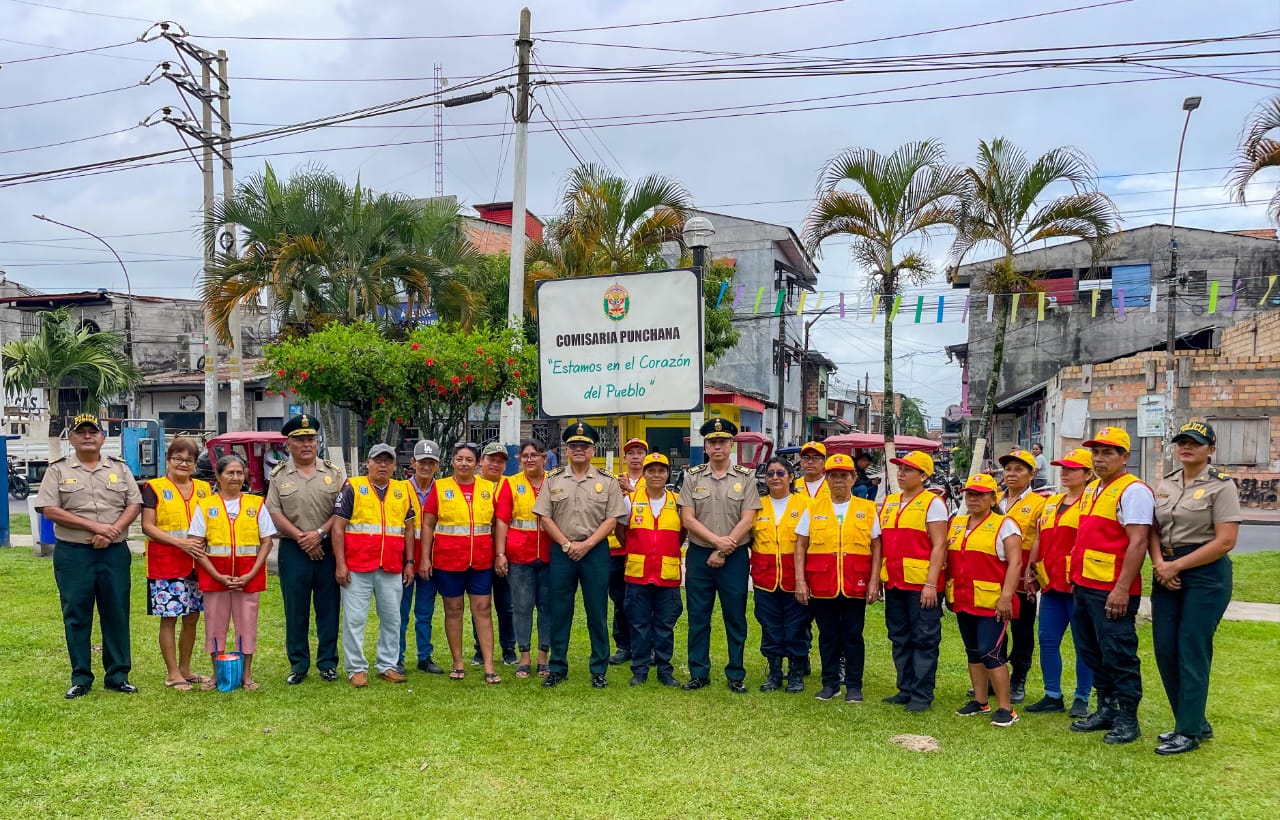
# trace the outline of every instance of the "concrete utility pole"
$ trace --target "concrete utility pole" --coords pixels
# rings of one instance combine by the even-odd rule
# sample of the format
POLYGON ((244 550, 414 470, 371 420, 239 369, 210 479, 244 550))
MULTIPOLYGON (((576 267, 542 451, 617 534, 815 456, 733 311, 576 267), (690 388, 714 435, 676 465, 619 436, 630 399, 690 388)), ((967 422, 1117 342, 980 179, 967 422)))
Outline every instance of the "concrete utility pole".
MULTIPOLYGON (((518 82, 515 102, 514 173, 508 300, 508 314, 509 326, 518 332, 523 327, 525 272, 525 234, 528 154, 528 125, 530 114, 530 54, 533 41, 531 37, 531 11, 526 7, 521 10, 519 36, 516 42, 518 63, 518 82)), ((514 457, 520 434, 521 407, 519 398, 512 396, 500 407, 500 439, 514 457)))
MULTIPOLYGON (((204 429, 212 434, 218 434, 218 385, 217 372, 218 342, 215 325, 206 307, 204 321, 204 429)), ((204 221, 206 228, 211 220, 214 208, 214 188, 213 151, 211 143, 206 141, 202 152, 203 202, 204 221)), ((208 101, 208 96, 211 92, 211 69, 207 63, 202 62, 201 77, 201 87, 204 92, 201 125, 203 133, 210 134, 212 127, 212 108, 208 101)), ((213 264, 215 245, 213 236, 206 230, 204 253, 204 270, 207 277, 213 264)))
MULTIPOLYGON (((776 342, 777 356, 777 397, 775 438, 779 449, 787 445, 784 435, 786 372, 787 349, 785 300, 784 310, 780 311, 778 317, 778 333, 776 342)), ((785 290, 786 284, 785 273, 780 273, 782 286, 785 290)))
MULTIPOLYGON (((231 339, 229 348, 230 390, 230 407, 228 431, 239 432, 247 429, 247 421, 244 408, 244 380, 242 346, 242 307, 238 304, 233 308, 229 321, 229 332, 231 339)), ((223 171, 222 185, 224 202, 231 198, 234 188, 234 176, 231 155, 231 125, 229 104, 230 92, 228 80, 228 59, 225 50, 219 50, 217 54, 220 88, 219 94, 222 144, 221 152, 223 171)), ((237 256, 236 225, 226 224, 223 228, 223 252, 229 256, 237 256)))

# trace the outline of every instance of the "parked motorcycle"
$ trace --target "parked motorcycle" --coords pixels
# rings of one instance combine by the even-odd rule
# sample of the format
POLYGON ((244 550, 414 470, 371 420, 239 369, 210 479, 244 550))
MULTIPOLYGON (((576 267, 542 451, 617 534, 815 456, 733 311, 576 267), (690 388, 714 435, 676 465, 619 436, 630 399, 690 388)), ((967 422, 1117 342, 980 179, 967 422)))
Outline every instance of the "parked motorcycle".
POLYGON ((10 495, 19 500, 23 500, 29 497, 30 491, 30 485, 27 477, 18 471, 17 462, 14 457, 9 457, 8 462, 8 487, 10 495))

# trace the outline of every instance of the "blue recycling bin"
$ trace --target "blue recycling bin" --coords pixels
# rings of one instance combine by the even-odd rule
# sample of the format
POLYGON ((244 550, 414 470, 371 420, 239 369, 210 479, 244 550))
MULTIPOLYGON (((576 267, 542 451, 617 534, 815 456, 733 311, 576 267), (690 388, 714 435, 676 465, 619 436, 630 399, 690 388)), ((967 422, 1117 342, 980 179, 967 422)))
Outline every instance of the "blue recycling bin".
POLYGON ((56 543, 56 537, 54 531, 54 523, 42 514, 38 514, 39 528, 39 538, 38 543, 52 545, 56 543))

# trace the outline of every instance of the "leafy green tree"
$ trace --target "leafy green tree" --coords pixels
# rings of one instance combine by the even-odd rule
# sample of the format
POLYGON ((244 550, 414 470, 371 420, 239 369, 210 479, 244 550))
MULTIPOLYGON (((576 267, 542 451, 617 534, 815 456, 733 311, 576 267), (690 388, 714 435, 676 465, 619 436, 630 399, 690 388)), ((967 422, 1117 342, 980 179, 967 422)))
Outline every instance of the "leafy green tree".
POLYGON ((904 396, 901 401, 901 420, 902 432, 908 435, 926 437, 928 432, 928 428, 921 400, 913 397, 904 396))
POLYGON ((960 213, 951 255, 956 266, 976 246, 994 243, 1002 254, 981 276, 978 289, 995 295, 996 332, 990 374, 975 437, 986 440, 995 408, 1013 293, 1035 291, 1040 271, 1018 271, 1013 257, 1036 243, 1049 239, 1074 238, 1089 242, 1096 260, 1103 252, 1107 238, 1117 230, 1121 220, 1113 200, 1096 189, 1096 173, 1090 158, 1073 148, 1056 147, 1032 161, 1027 154, 1003 138, 980 142, 976 164, 965 171, 960 213), (1070 185, 1072 192, 1046 201, 1046 190, 1058 182, 1070 185))
MULTIPOLYGON (((873 293, 880 295, 884 320, 883 371, 885 397, 894 396, 893 323, 889 318, 894 300, 904 288, 923 284, 934 275, 923 249, 903 249, 903 244, 928 237, 934 229, 957 222, 956 196, 964 189, 961 171, 948 165, 942 144, 932 140, 905 144, 886 156, 868 148, 849 148, 830 161, 819 179, 817 200, 805 221, 805 241, 811 253, 818 255, 823 241, 836 235, 853 237, 853 258, 867 270, 873 293), (855 186, 856 190, 841 189, 845 183, 855 186)), ((896 455, 888 441, 898 432, 895 416, 891 408, 883 415, 887 457, 896 455)))
POLYGON ((525 403, 525 413, 534 413, 537 389, 537 350, 527 343, 517 348, 515 332, 500 326, 477 326, 470 330, 444 325, 416 327, 402 340, 392 340, 374 323, 341 324, 336 322, 312 334, 267 346, 264 359, 273 372, 271 387, 319 404, 346 407, 364 421, 366 442, 397 442, 403 427, 416 427, 423 436, 444 443, 456 441, 464 433, 468 407, 502 401, 509 395, 525 403))
POLYGON ((40 328, 32 338, 7 342, 2 352, 6 392, 11 397, 42 387, 46 389, 49 412, 49 452, 52 459, 60 452, 59 439, 67 421, 59 409, 59 388, 81 387, 86 393, 86 406, 96 412, 112 398, 131 392, 142 381, 142 374, 125 350, 122 335, 113 331, 93 332, 87 327, 77 327, 75 319, 65 307, 40 314, 40 328))
MULTIPOLYGON (((1270 98, 1259 104, 1246 123, 1237 150, 1237 155, 1229 176, 1229 190, 1233 199, 1245 205, 1248 185, 1258 174, 1268 168, 1280 167, 1280 121, 1280 94, 1270 98)), ((1280 186, 1269 201, 1268 214, 1273 221, 1280 225, 1280 186)))

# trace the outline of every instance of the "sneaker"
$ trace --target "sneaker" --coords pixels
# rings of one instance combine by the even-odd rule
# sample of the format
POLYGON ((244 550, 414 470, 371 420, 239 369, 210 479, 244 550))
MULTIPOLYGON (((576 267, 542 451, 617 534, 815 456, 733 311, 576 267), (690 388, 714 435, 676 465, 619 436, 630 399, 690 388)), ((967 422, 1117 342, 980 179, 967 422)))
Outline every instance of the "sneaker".
POLYGON ((906 704, 904 708, 906 712, 913 713, 922 713, 927 711, 931 708, 931 704, 927 702, 912 700, 906 704))
POLYGON ((1011 701, 1014 703, 1022 703, 1026 698, 1025 680, 1015 680, 1011 685, 1011 701))
POLYGON ((444 674, 445 670, 433 661, 431 657, 427 657, 425 660, 421 659, 417 662, 417 670, 431 674, 444 674))
POLYGON ((1010 726, 1019 721, 1019 717, 1016 712, 1002 708, 996 711, 991 720, 991 725, 1004 728, 1010 726))
POLYGON ((860 688, 849 686, 846 690, 845 703, 859 703, 863 702, 863 694, 860 688))
POLYGON ((900 692, 896 694, 882 699, 882 703, 892 705, 905 705, 911 702, 910 695, 900 692))
POLYGON ((1090 712, 1088 699, 1080 699, 1078 698, 1073 701, 1072 707, 1069 711, 1069 717, 1082 719, 1088 717, 1090 712))
POLYGON ((329 682, 335 682, 338 678, 338 674, 336 668, 330 667, 321 669, 319 674, 322 681, 329 682))
POLYGON ((1065 711, 1065 705, 1062 697, 1051 697, 1046 695, 1040 700, 1025 709, 1030 713, 1060 713, 1065 711))
POLYGON ((832 686, 825 686, 815 695, 815 699, 822 701, 831 701, 839 692, 838 687, 832 686))
POLYGON ((637 673, 632 675, 629 681, 629 686, 637 686, 644 685, 647 681, 647 675, 642 675, 637 673))
POLYGON ((607 687, 608 683, 607 676, 604 674, 593 674, 591 677, 591 684, 594 689, 603 689, 607 687))
POLYGON ((470 660, 470 664, 474 666, 482 666, 484 662, 482 655, 478 650, 470 660))
POLYGON ((978 703, 976 700, 969 700, 966 704, 956 711, 956 715, 965 717, 990 714, 992 709, 989 704, 978 703))
POLYGON ((515 665, 518 661, 518 656, 514 649, 515 648, 504 648, 502 651, 502 663, 505 665, 515 665))

